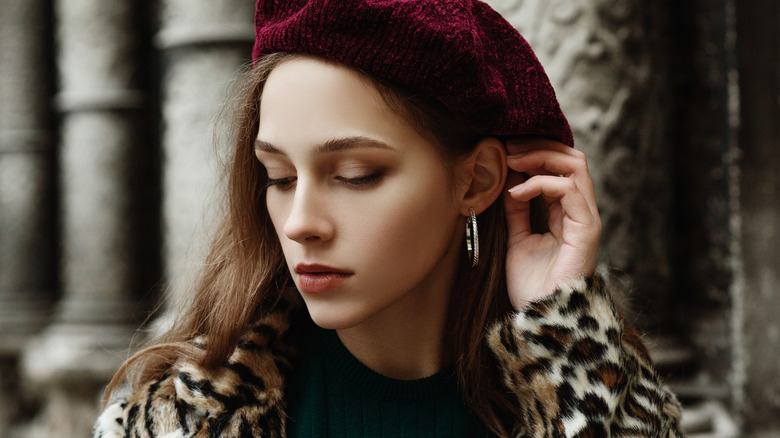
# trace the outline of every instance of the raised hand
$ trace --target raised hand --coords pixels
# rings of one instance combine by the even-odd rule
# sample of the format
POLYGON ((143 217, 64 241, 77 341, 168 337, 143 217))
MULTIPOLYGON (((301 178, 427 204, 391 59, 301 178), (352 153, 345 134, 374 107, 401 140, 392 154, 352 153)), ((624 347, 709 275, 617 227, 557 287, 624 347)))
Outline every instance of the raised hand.
POLYGON ((593 185, 584 154, 561 143, 544 139, 517 140, 507 143, 509 172, 504 199, 508 230, 507 283, 510 299, 515 309, 521 310, 528 303, 550 294, 560 285, 592 274, 595 269, 601 226, 593 185), (541 233, 533 233, 531 225, 531 200, 540 196, 548 206, 549 216, 547 220, 549 229, 541 233))

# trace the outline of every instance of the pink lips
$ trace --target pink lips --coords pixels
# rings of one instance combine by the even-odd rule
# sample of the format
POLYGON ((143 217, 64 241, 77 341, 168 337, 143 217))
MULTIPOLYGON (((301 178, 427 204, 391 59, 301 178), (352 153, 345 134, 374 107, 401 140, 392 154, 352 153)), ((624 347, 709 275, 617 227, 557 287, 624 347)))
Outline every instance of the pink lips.
POLYGON ((308 294, 321 294, 333 289, 341 284, 354 274, 339 269, 324 265, 299 263, 294 270, 298 276, 298 285, 301 291, 308 294))

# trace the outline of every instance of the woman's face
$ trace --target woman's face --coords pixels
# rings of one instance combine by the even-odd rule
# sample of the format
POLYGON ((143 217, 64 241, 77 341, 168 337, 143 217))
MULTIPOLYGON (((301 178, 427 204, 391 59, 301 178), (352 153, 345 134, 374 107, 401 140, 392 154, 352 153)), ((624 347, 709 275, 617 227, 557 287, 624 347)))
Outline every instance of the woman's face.
POLYGON ((269 178, 266 196, 267 209, 281 244, 288 267, 315 323, 325 328, 342 329, 356 327, 367 322, 412 317, 411 313, 425 314, 429 306, 447 301, 462 244, 463 219, 459 212, 458 193, 438 151, 409 124, 387 106, 374 88, 350 69, 311 58, 297 58, 282 63, 271 72, 261 97, 261 113, 256 148, 257 157, 266 169, 269 178))

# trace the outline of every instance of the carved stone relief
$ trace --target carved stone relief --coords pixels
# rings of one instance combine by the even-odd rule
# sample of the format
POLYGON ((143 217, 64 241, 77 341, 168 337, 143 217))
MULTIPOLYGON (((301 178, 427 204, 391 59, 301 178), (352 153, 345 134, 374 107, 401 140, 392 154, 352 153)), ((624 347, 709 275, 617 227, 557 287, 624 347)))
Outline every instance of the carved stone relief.
POLYGON ((633 279, 633 300, 640 314, 654 314, 661 308, 670 280, 668 218, 670 207, 669 146, 666 122, 662 106, 667 98, 664 91, 665 72, 662 66, 658 33, 663 23, 652 22, 662 16, 649 6, 627 0, 494 0, 489 2, 510 21, 531 44, 549 76, 573 130, 576 146, 588 155, 604 227, 601 256, 609 265, 633 279), (653 305, 641 299, 653 295, 653 305))

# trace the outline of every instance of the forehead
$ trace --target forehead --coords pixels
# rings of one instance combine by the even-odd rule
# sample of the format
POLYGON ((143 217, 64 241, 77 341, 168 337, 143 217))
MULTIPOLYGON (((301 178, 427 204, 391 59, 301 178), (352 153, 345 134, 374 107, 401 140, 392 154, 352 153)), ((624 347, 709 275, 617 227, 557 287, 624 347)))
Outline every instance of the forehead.
POLYGON ((335 137, 347 137, 364 136, 387 142, 416 134, 413 127, 387 105, 374 86, 351 68, 310 57, 300 57, 283 62, 270 73, 261 96, 258 141, 277 145, 301 144, 306 145, 321 144, 335 137))

